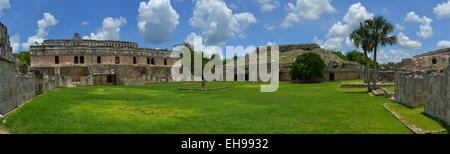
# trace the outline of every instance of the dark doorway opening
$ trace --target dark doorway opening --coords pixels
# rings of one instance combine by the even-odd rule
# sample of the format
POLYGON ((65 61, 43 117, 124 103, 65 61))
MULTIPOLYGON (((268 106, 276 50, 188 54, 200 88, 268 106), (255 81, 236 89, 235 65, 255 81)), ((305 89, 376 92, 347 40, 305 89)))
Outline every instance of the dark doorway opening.
POLYGON ((115 82, 115 76, 113 75, 107 75, 107 84, 113 84, 114 86, 115 82))
POLYGON ((335 81, 335 74, 334 73, 330 73, 329 76, 329 80, 331 81, 335 81))

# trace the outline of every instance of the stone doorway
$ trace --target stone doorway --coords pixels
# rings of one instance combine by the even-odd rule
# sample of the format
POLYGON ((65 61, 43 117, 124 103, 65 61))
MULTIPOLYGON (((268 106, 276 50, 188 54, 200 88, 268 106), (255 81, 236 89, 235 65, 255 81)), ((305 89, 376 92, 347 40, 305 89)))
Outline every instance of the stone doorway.
POLYGON ((116 85, 117 81, 116 83, 116 76, 113 74, 110 74, 106 75, 94 75, 94 85, 116 85))
POLYGON ((329 73, 329 81, 335 81, 335 73, 329 73))

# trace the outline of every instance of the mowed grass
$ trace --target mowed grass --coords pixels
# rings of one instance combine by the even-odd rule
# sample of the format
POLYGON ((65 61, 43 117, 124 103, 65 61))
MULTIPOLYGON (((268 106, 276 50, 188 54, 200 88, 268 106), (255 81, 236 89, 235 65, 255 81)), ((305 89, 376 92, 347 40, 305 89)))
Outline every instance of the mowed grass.
POLYGON ((183 134, 187 133, 200 134, 407 134, 412 133, 382 106, 389 101, 382 97, 371 97, 366 93, 366 89, 339 89, 339 83, 299 84, 281 83, 279 91, 272 93, 259 93, 259 83, 247 83, 226 82, 222 83, 208 83, 209 88, 230 86, 230 89, 218 91, 201 92, 176 90, 180 87, 186 88, 199 87, 201 83, 183 83, 151 84, 143 86, 105 86, 56 89, 36 98, 32 101, 6 117, 4 126, 12 133, 37 134, 45 133, 56 134, 119 134, 183 134))
POLYGON ((390 108, 399 114, 400 117, 404 120, 425 131, 432 132, 447 130, 448 128, 445 123, 440 121, 435 118, 429 116, 424 113, 424 106, 420 106, 416 108, 409 108, 401 104, 391 102, 386 104, 390 108))

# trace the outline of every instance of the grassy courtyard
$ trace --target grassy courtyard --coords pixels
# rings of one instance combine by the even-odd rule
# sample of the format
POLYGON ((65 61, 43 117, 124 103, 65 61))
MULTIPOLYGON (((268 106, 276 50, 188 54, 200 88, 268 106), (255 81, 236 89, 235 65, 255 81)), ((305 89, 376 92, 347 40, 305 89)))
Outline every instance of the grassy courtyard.
POLYGON ((199 87, 200 83, 185 83, 151 84, 143 86, 123 86, 111 87, 105 86, 56 89, 36 98, 32 101, 6 117, 4 127, 13 133, 49 133, 53 134, 80 133, 91 133, 172 134, 189 133, 200 134, 204 133, 221 134, 238 133, 265 134, 269 133, 288 134, 313 134, 373 134, 407 134, 412 133, 382 106, 389 101, 382 97, 371 97, 367 94, 365 89, 339 89, 339 83, 305 84, 298 84, 282 83, 278 92, 274 93, 259 93, 259 83, 240 83, 229 82, 225 83, 209 83, 209 88, 229 86, 228 90, 204 92, 184 91, 177 90, 177 88, 199 87))

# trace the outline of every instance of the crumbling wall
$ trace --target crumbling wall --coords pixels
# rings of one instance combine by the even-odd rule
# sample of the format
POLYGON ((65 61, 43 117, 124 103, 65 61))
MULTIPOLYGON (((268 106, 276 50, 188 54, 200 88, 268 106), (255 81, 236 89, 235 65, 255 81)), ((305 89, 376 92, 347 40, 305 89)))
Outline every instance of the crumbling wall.
POLYGON ((5 59, 3 59, 0 55, 0 114, 4 114, 10 111, 16 107, 16 101, 17 103, 16 94, 16 71, 15 64, 12 62, 5 59))
POLYGON ((423 73, 410 73, 402 74, 397 72, 395 82, 396 85, 395 100, 400 103, 410 107, 416 107, 423 104, 425 109, 425 113, 432 116, 437 118, 449 124, 450 124, 450 67, 448 67, 444 73, 431 72, 423 73))
POLYGON ((19 106, 30 100, 34 97, 36 96, 36 82, 35 77, 31 75, 27 75, 29 76, 17 76, 16 84, 17 100, 16 106, 19 106))
POLYGON ((395 76, 395 83, 396 87, 395 96, 397 102, 405 105, 412 108, 419 106, 424 104, 426 99, 425 100, 426 95, 424 93, 426 89, 425 88, 425 80, 423 76, 424 75, 411 74, 407 74, 397 73, 395 76))
POLYGON ((426 95, 427 95, 425 105, 425 113, 438 118, 444 121, 448 124, 450 124, 450 72, 450 68, 447 68, 447 70, 445 74, 439 73, 441 74, 427 75, 426 78, 426 87, 425 87, 427 92, 426 95))

